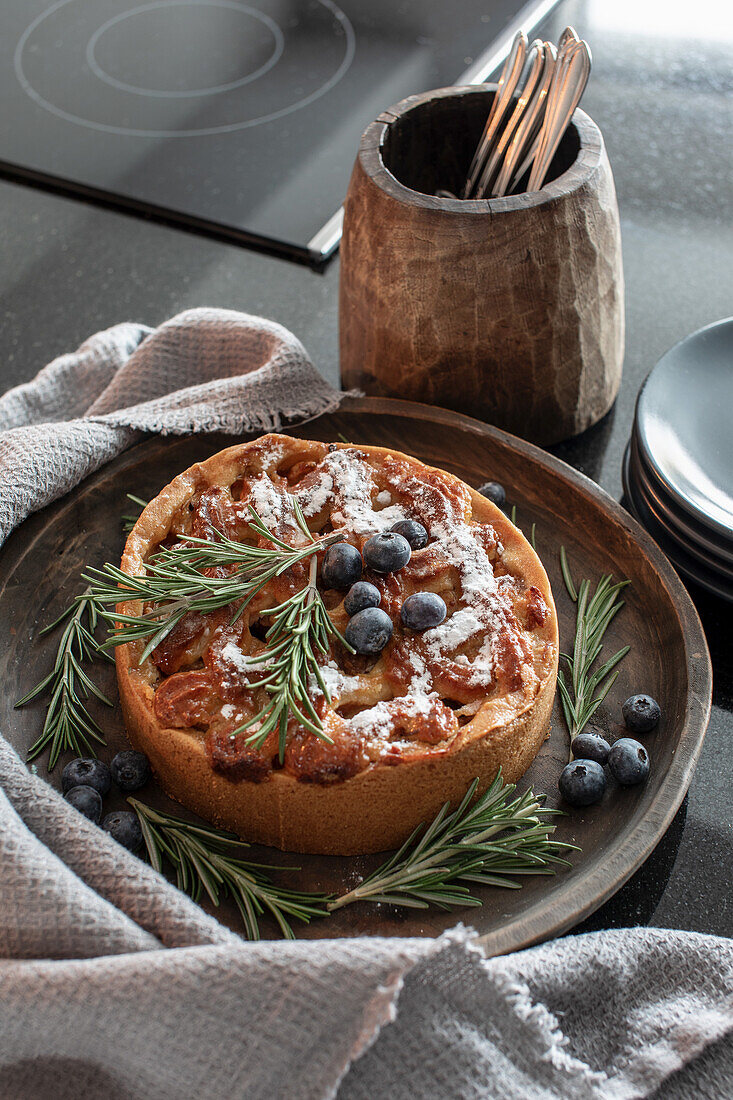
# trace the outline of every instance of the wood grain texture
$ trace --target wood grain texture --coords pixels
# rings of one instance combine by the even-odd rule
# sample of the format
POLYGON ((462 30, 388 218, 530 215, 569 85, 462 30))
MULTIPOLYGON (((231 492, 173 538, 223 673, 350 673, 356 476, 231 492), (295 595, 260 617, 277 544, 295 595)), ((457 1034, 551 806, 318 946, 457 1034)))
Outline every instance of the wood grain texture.
POLYGON ((620 385, 624 346, 624 292, 619 221, 613 178, 601 134, 590 118, 578 109, 552 164, 551 181, 539 192, 498 199, 461 201, 434 197, 438 187, 458 193, 493 95, 485 86, 439 90, 408 98, 373 122, 363 135, 347 194, 341 250, 340 349, 343 384, 372 394, 413 399, 476 415, 524 438, 547 445, 579 433, 600 419, 612 405, 620 385))
MULTIPOLYGON (((632 692, 646 690, 659 700, 664 714, 659 727, 644 739, 652 760, 652 775, 644 786, 622 790, 611 781, 601 804, 560 817, 557 838, 580 845, 572 870, 552 878, 526 878, 521 890, 482 889, 482 908, 444 913, 356 905, 296 931, 307 938, 360 935, 436 935, 463 919, 484 935, 487 950, 494 954, 516 950, 565 931, 597 908, 626 881, 661 841, 684 796, 699 754, 709 716, 712 672, 706 643, 695 608, 679 578, 652 539, 620 506, 583 475, 531 445, 477 421, 446 410, 381 399, 347 400, 338 411, 292 429, 300 437, 388 446, 409 452, 428 464, 442 466, 477 487, 490 477, 503 482, 525 533, 536 523, 537 549, 552 584, 559 618, 561 650, 571 646, 575 608, 564 591, 558 563, 558 546, 565 544, 575 577, 597 580, 604 571, 631 579, 625 607, 608 629, 606 653, 631 644, 617 680, 596 721, 610 740, 622 734, 620 704, 632 692)), ((127 491, 149 500, 179 471, 234 442, 230 436, 156 437, 141 443, 87 479, 76 491, 24 522, 0 552, 0 619, 9 626, 0 649, 0 676, 7 689, 0 696, 0 729, 23 757, 39 733, 45 701, 14 711, 12 703, 48 672, 55 637, 39 639, 39 630, 54 619, 80 589, 79 572, 84 566, 119 560, 124 542, 119 516, 130 510, 127 491)), ((252 859, 290 867, 286 882, 296 888, 342 893, 378 864, 382 856, 340 857, 292 855, 253 846, 252 859)), ((558 806, 557 780, 568 755, 567 734, 556 699, 550 736, 520 784, 548 794, 548 806, 558 806)), ((128 744, 120 711, 95 708, 107 736, 106 760, 128 744)), ((153 784, 143 790, 147 803, 171 813, 185 813, 153 784)), ((93 677, 112 698, 117 698, 113 667, 93 666, 93 677)), ((225 904, 216 915, 238 928, 235 907, 225 904)), ((37 771, 59 787, 61 765, 49 777, 41 757, 37 771)), ((115 793, 106 800, 106 811, 126 806, 115 793)), ((264 935, 277 936, 276 927, 267 925, 264 935)))

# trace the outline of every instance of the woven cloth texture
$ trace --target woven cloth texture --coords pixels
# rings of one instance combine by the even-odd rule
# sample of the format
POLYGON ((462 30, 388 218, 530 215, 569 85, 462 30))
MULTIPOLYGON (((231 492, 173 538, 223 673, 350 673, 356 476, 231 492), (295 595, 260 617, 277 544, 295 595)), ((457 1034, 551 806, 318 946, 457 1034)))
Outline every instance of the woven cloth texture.
MULTIPOLYGON (((569 937, 505 958, 484 959, 473 931, 460 926, 437 940, 385 938, 246 943, 81 816, 20 760, 5 734, 0 740, 0 1096, 9 1100, 236 1098, 412 1098, 496 1097, 541 1099, 732 1096, 733 956, 729 940, 692 933, 639 928, 569 937)), ((296 338, 273 322, 233 312, 201 309, 184 313, 156 329, 127 323, 91 337, 78 351, 53 360, 33 381, 0 397, 0 542, 31 512, 57 498, 134 442, 142 432, 251 431, 272 429, 337 408, 341 395, 322 380, 296 338)))

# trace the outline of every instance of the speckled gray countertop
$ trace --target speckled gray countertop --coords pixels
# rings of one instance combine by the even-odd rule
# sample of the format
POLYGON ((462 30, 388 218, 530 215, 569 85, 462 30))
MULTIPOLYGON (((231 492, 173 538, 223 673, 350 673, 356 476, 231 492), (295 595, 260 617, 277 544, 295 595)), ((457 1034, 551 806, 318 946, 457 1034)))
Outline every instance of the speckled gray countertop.
MULTIPOLYGON (((555 23, 571 22, 592 46, 595 67, 582 105, 603 130, 616 180, 621 215, 627 300, 627 338, 623 385, 615 407, 598 427, 553 450, 601 484, 617 499, 621 496, 621 462, 641 381, 664 351, 691 331, 733 313, 733 28, 725 39, 695 40, 677 12, 671 26, 661 4, 617 5, 590 1, 561 7, 555 23), (653 25, 653 8, 666 35, 639 25, 632 40, 632 16, 653 25)), ((321 275, 295 264, 7 182, 0 182, 0 235, 2 310, 0 337, 1 388, 25 381, 56 354, 75 348, 88 334, 126 319, 154 325, 185 308, 201 305, 229 307, 268 316, 293 329, 326 377, 338 380, 337 319, 338 259, 321 275)), ((584 927, 591 928, 643 923, 727 934, 733 933, 729 885, 733 851, 733 763, 729 752, 733 731, 733 635, 728 608, 695 591, 713 656, 716 683, 712 721, 690 793, 664 839, 644 866, 584 927)))

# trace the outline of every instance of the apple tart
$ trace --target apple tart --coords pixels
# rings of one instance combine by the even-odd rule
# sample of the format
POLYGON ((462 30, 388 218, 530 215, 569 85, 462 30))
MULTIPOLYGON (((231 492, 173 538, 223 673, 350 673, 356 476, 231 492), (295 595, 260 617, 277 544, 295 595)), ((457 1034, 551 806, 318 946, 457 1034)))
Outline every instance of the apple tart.
MULTIPOLYGON (((225 538, 242 545, 304 548, 304 557, 260 586, 249 600, 205 612, 189 611, 146 657, 142 640, 117 646, 116 661, 122 708, 131 743, 147 755, 165 792, 202 817, 249 840, 293 851, 341 854, 367 853, 396 847, 447 800, 458 802, 475 776, 484 791, 500 769, 508 782, 524 774, 548 733, 558 665, 558 622, 547 576, 533 548, 500 509, 456 477, 399 452, 380 447, 316 442, 272 434, 229 448, 181 473, 147 505, 128 537, 120 568, 130 576, 146 574, 146 564, 160 549, 225 538), (342 639, 348 632, 347 591, 323 584, 325 542, 339 538, 362 553, 371 536, 390 531, 404 520, 418 521, 427 533, 427 544, 412 551, 406 564, 389 573, 364 566, 361 578, 377 588, 380 608, 391 620, 391 636, 379 653, 355 653, 342 639), (268 640, 274 610, 314 582, 333 629, 323 650, 313 649, 317 670, 303 679, 308 701, 262 739, 258 734, 271 696, 262 681, 273 655, 268 640), (442 598, 446 615, 440 624, 420 631, 405 626, 400 609, 411 595, 428 592, 442 598), (317 543, 310 559, 305 526, 317 543)), ((156 608, 131 599, 118 607, 120 614, 153 614, 156 608)), ((219 567, 201 572, 227 578, 237 567, 219 567)))

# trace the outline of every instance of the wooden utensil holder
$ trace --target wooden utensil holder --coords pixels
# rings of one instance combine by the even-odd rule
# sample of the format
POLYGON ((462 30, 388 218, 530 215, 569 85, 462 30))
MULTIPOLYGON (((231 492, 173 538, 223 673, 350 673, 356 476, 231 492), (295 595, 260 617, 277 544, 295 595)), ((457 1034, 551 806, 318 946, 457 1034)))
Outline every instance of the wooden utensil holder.
POLYGON ((341 247, 340 350, 343 384, 376 395, 408 398, 472 414, 537 443, 549 444, 577 434, 598 421, 612 405, 620 384, 624 344, 623 280, 619 218, 613 178, 600 130, 585 113, 577 109, 560 145, 542 191, 486 200, 435 198, 435 190, 460 191, 495 92, 489 85, 442 89, 410 97, 379 116, 364 132, 348 190, 341 247))

